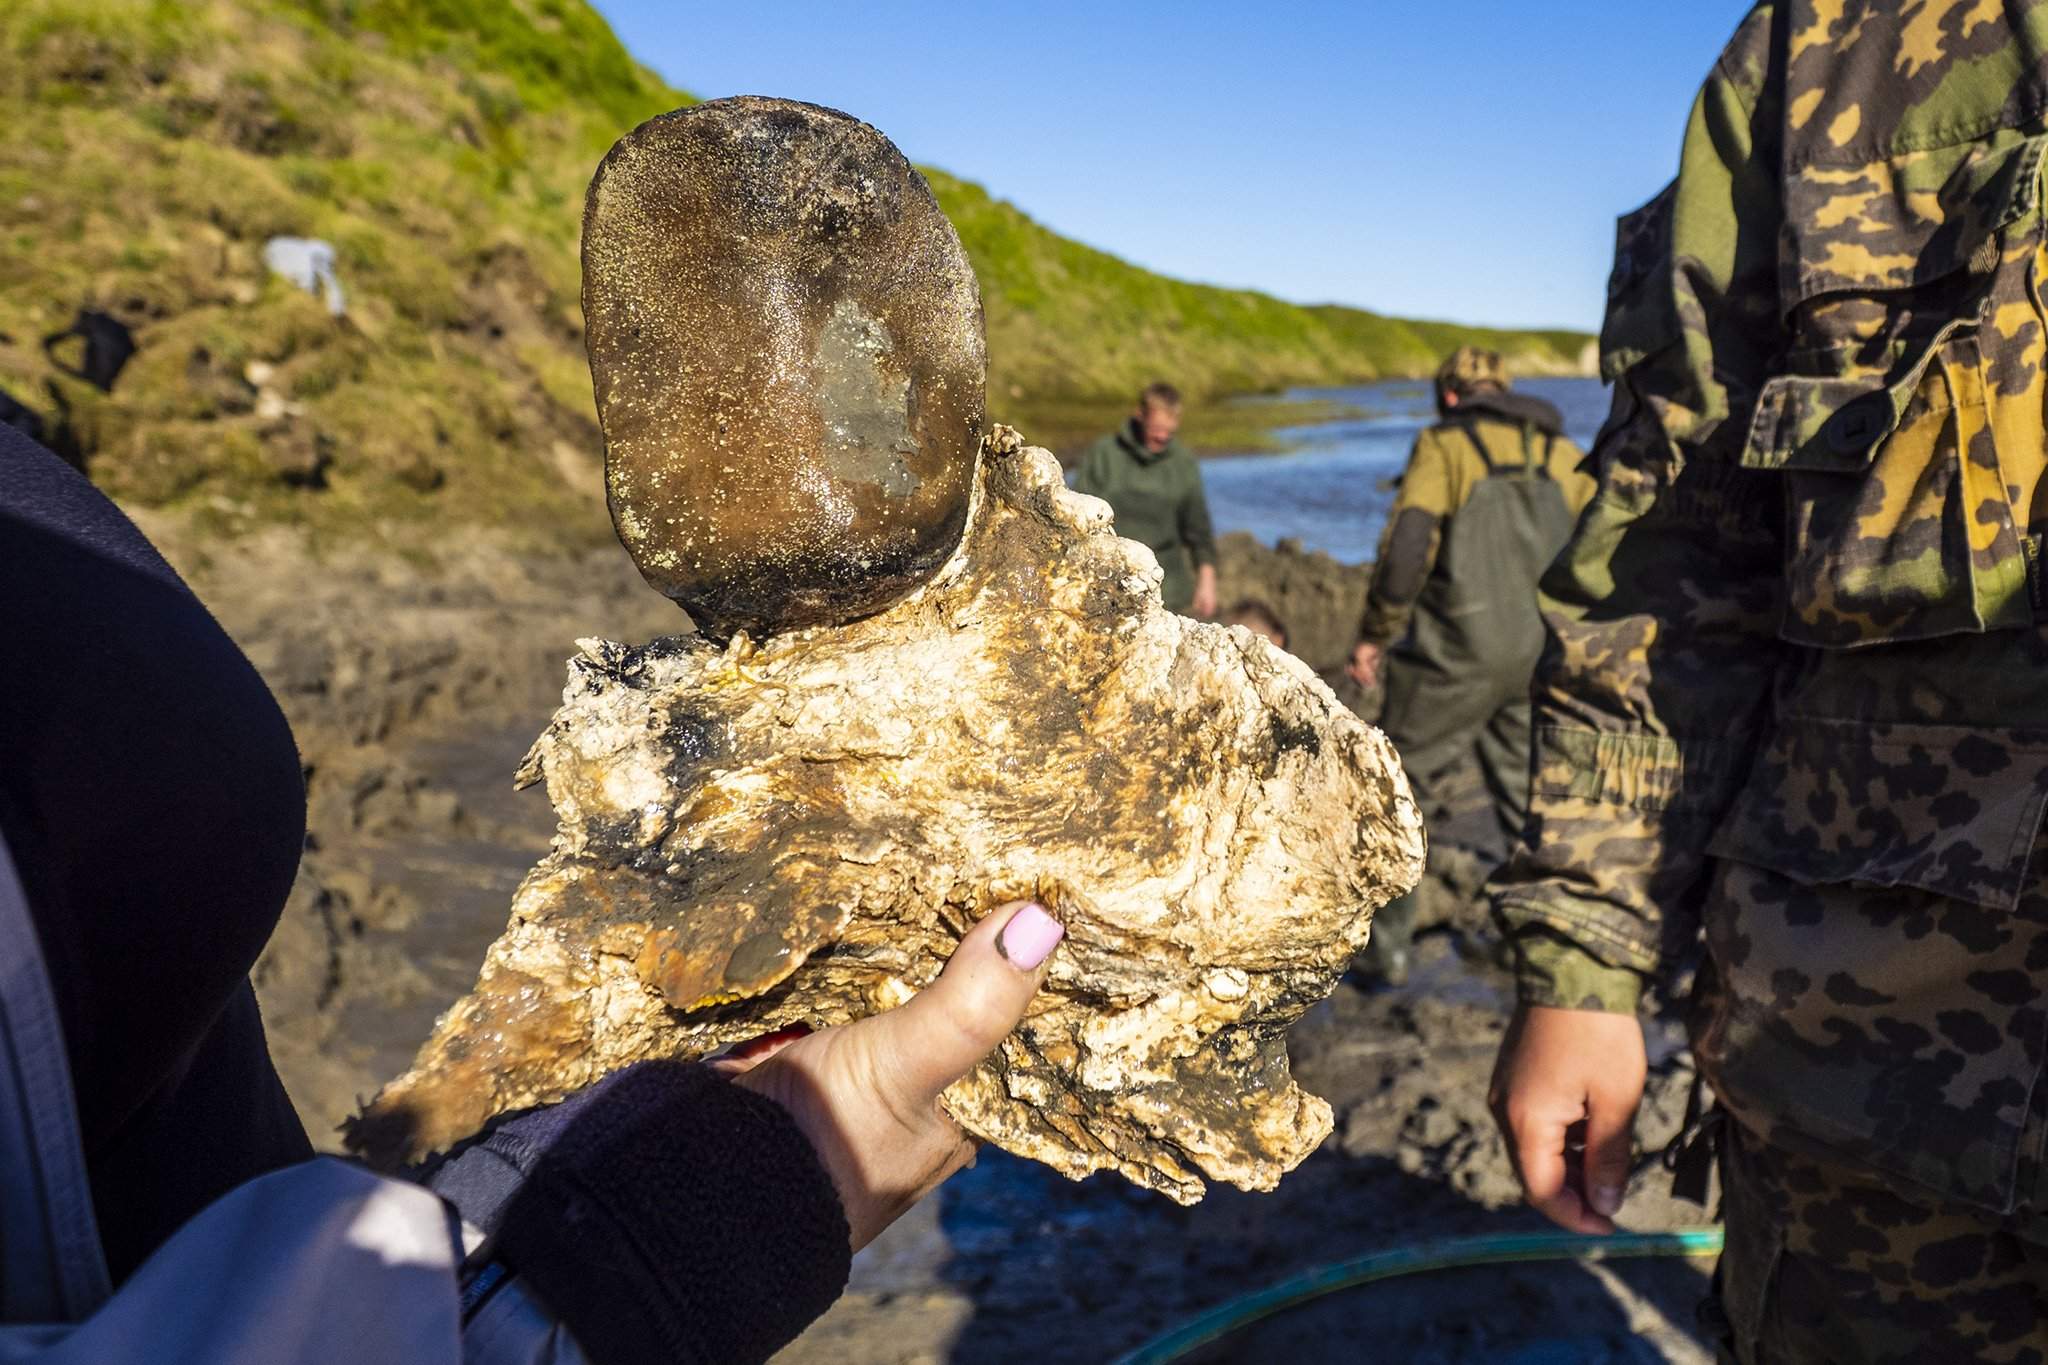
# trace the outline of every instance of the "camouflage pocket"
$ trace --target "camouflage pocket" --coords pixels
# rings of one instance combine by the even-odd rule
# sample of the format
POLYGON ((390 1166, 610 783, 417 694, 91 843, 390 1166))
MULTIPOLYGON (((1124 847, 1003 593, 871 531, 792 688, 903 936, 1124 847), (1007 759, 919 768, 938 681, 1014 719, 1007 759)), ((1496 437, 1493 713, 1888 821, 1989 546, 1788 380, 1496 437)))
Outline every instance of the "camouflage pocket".
POLYGON ((1917 724, 1891 724, 1790 716, 1782 719, 1708 848, 1710 854, 1772 869, 1809 885, 1910 886, 1969 904, 2011 911, 2026 888, 2030 857, 2048 799, 2048 732, 1917 724))
POLYGON ((1862 167, 1809 168, 1789 178, 1781 298, 1793 344, 1754 408, 1741 461, 1746 467, 1784 471, 1787 508, 1785 599, 1780 635, 1797 644, 1838 648, 2032 626, 2032 551, 2013 503, 2041 463, 2040 316, 2031 277, 2042 234, 2039 181, 2045 139, 2008 132, 1977 143, 1905 155, 1862 167), (2001 434, 1990 405, 2001 400, 2014 410, 2030 398, 2032 411, 2001 434))
POLYGON ((2002 473, 1987 406, 1977 337, 1958 328, 1942 335, 1895 385, 1871 390, 1852 381, 1781 378, 1768 388, 1753 422, 1750 464, 1769 460, 1784 473, 1786 512, 1784 599, 1779 634, 1795 644, 1842 648, 2030 626, 2033 621, 2029 557, 2002 473), (1782 432, 1818 428, 1811 439, 1773 439, 1772 423, 1782 432))
POLYGON ((1708 850, 1720 861, 1702 920, 1719 992, 1698 1039, 1701 1064, 1735 1117, 1756 1133, 1794 1133, 1842 1156, 1975 1206, 2004 1210, 2015 1199, 2017 1150, 2042 1058, 2044 1023, 2037 965, 2048 960, 2048 908, 2034 856, 2048 787, 2048 733, 1994 732, 1947 726, 1896 726, 1793 717, 1784 720, 1708 850))

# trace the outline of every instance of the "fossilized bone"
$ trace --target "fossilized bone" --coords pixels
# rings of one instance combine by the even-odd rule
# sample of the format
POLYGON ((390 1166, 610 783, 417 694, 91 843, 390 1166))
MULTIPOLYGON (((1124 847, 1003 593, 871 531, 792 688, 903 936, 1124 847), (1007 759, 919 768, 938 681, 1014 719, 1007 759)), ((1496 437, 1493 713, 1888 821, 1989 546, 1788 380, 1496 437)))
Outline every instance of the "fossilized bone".
MULTIPOLYGON (((593 187, 587 226, 586 301, 617 523, 643 569, 711 628, 637 648, 591 640, 572 663, 564 703, 521 773, 545 781, 561 823, 554 850, 526 879, 473 992, 444 1015, 411 1069, 386 1088, 352 1130, 354 1144, 387 1161, 443 1150, 500 1114, 551 1101, 642 1057, 691 1057, 795 1023, 835 1026, 900 1003, 934 977, 967 925, 1005 899, 1037 895, 1068 929, 1026 1022, 943 1102, 968 1132, 1077 1176, 1107 1168, 1192 1203, 1209 1177, 1267 1189, 1329 1133, 1330 1110, 1291 1079, 1285 1029, 1330 990, 1366 937, 1372 911, 1416 882, 1423 834, 1395 754, 1299 662, 1244 630, 1197 623, 1162 608, 1152 553, 1114 535, 1107 505, 1065 489, 1056 460, 1002 428, 980 443, 979 306, 957 244, 915 173, 874 130, 813 107, 749 99, 704 106, 645 125, 615 148, 593 187), (751 357, 676 360, 702 337, 642 351, 664 275, 645 278, 608 231, 608 214, 641 215, 640 232, 662 237, 652 206, 723 219, 740 248, 694 218, 675 234, 716 259, 674 277, 675 287, 742 299, 809 299, 794 328, 770 338, 792 375, 773 406, 747 410, 762 430, 797 411, 803 435, 766 437, 769 463, 814 484, 758 517, 738 503, 653 516, 647 487, 721 488, 722 469, 750 458, 698 390, 675 395, 684 416, 655 414, 668 382, 741 384, 768 364, 751 357), (927 301, 886 313, 852 243, 918 242, 927 301), (799 185, 834 181, 793 171, 825 162, 848 184, 893 188, 836 196, 856 209, 826 226, 799 185), (851 508, 837 550, 783 523, 796 505, 851 508), (793 269, 794 283, 739 286, 721 271, 793 269), (920 524, 910 529, 864 509, 921 499, 920 524), (773 233, 831 236, 840 249, 763 241, 773 233), (715 174, 691 158, 718 147, 715 174)), ((735 302, 724 316, 749 346, 773 331, 735 302)), ((897 273, 892 305, 919 286, 897 273)))

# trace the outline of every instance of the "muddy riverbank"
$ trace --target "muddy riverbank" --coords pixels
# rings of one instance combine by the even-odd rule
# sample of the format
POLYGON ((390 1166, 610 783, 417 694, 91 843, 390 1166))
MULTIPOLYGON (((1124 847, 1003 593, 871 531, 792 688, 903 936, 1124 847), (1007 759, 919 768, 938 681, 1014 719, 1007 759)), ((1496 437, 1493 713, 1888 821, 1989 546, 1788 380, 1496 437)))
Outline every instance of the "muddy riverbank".
MULTIPOLYGON (((409 1058, 438 1011, 469 985, 520 877, 547 846, 553 819, 541 792, 513 792, 510 775, 558 701, 564 661, 581 635, 645 639, 683 624, 615 549, 576 557, 530 557, 482 536, 415 557, 314 553, 284 535, 210 546, 170 521, 150 518, 148 528, 256 661, 291 716, 308 768, 312 825, 299 887, 256 974, 279 1067, 317 1142, 332 1149, 338 1121, 409 1058)), ((1037 1166, 991 1151, 861 1257, 846 1298, 785 1354, 785 1362, 1105 1360, 1197 1311, 1308 1266, 1427 1237, 1540 1226, 1514 1205, 1512 1177, 1483 1109, 1484 1088, 1506 1009, 1506 985, 1456 867, 1431 885, 1437 927, 1423 935, 1419 970, 1404 990, 1370 992, 1347 982, 1296 1031, 1292 1052, 1304 1082, 1336 1107, 1337 1133, 1270 1196, 1220 1189, 1189 1211, 1107 1177, 1073 1185, 1037 1166)), ((1203 1360, 1706 1361, 1689 1328, 1704 1272, 1691 1263, 1476 1270, 1345 1294, 1261 1325, 1196 1357, 1203 1360)), ((1232 536, 1224 542, 1224 596, 1262 595, 1287 617, 1300 654, 1334 676, 1365 588, 1362 569, 1232 536)), ((1684 1071, 1670 1058, 1657 1079, 1646 1141, 1675 1127, 1684 1100, 1684 1071)), ((1653 1173, 1627 1219, 1641 1228, 1699 1220, 1700 1212, 1658 1197, 1653 1173)))

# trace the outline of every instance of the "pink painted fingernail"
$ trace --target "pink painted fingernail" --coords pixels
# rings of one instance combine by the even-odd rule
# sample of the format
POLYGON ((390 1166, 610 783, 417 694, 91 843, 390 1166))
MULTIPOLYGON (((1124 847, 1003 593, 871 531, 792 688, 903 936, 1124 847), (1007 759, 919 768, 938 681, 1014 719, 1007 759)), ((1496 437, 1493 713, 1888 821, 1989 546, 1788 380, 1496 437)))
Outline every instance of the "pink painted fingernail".
POLYGON ((1036 903, 1029 903, 1016 913, 998 934, 996 945, 998 952, 1015 967, 1027 971, 1036 969, 1049 955, 1064 935, 1064 927, 1036 903))

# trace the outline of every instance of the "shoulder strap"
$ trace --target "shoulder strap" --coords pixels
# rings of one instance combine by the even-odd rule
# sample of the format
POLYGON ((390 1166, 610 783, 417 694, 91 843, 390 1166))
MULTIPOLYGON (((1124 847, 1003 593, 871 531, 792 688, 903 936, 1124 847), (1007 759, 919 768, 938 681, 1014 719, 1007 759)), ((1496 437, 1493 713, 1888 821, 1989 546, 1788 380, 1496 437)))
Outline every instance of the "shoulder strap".
MULTIPOLYGON (((1539 429, 1532 423, 1522 421, 1519 425, 1522 438, 1524 456, 1520 470, 1513 473, 1513 477, 1528 479, 1550 479, 1548 460, 1555 437, 1545 432, 1544 458, 1540 462, 1535 458, 1534 437, 1539 429)), ((1488 478, 1504 474, 1490 454, 1477 428, 1477 419, 1470 417, 1459 418, 1458 424, 1474 448, 1486 470, 1488 478)))
POLYGON ((75 336, 90 345, 83 328, 83 315, 65 328, 42 337, 41 346, 50 364, 60 372, 74 378, 87 379, 84 366, 73 366, 60 357, 57 350, 59 344, 75 336))
POLYGON ((7 1210, 6 1236, 0 1239, 0 1322, 78 1322, 95 1312, 111 1291, 94 1213, 61 1023, 28 904, 4 840, 0 840, 0 1196, 7 1210))
POLYGON ((1552 481, 1550 460, 1556 438, 1554 433, 1543 431, 1544 440, 1541 459, 1536 458, 1535 437, 1540 429, 1534 423, 1524 422, 1522 426, 1524 461, 1523 477, 1545 481, 1552 481))
POLYGON ((1499 472, 1497 467, 1477 429, 1477 419, 1468 416, 1461 419, 1458 424, 1473 446, 1489 477, 1499 472))

